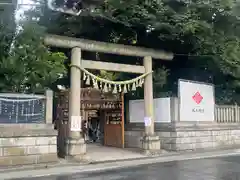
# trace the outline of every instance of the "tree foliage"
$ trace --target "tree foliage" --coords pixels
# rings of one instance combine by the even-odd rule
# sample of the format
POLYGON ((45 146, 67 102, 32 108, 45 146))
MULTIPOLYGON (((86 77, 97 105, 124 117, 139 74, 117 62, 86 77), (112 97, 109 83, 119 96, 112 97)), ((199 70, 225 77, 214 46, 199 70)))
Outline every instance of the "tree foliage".
MULTIPOLYGON (((80 16, 73 16, 49 10, 45 4, 39 7, 27 14, 30 19, 35 18, 39 19, 38 24, 46 28, 46 32, 56 34, 80 38, 92 39, 100 41, 128 44, 147 47, 157 49, 164 49, 175 53, 174 60, 170 62, 160 61, 155 61, 154 66, 154 95, 157 97, 164 95, 177 95, 177 79, 182 78, 198 81, 202 81, 215 84, 218 103, 228 103, 239 102, 240 100, 237 94, 240 90, 239 83, 240 78, 239 63, 240 28, 239 23, 239 5, 233 0, 215 0, 211 1, 199 0, 188 1, 183 0, 179 1, 175 0, 125 0, 121 1, 117 0, 109 0, 105 1, 91 2, 95 6, 87 5, 83 6, 84 10, 80 16)), ((100 60, 108 59, 113 62, 123 63, 138 64, 142 63, 139 58, 121 57, 104 54, 99 54, 97 59, 95 53, 85 53, 83 54, 87 59, 100 60)), ((128 79, 133 77, 133 75, 125 74, 120 74, 119 79, 128 79)), ((142 97, 142 90, 140 89, 134 94, 142 97)), ((64 53, 69 54, 67 50, 64 53)))
POLYGON ((4 8, 0 6, 0 59, 5 58, 6 58, 7 55, 8 57, 8 53, 10 49, 15 33, 16 25, 14 19, 14 8, 10 6, 11 7, 6 7, 4 8))
MULTIPOLYGON (((184 78, 192 80, 214 83, 216 87, 217 100, 224 102, 230 103, 234 101, 239 101, 236 95, 239 88, 239 29, 239 18, 236 10, 238 4, 231 0, 223 1, 224 0, 206 1, 202 0, 194 1, 177 1, 173 0, 151 1, 141 1, 136 0, 128 1, 123 1, 109 0, 108 7, 104 12, 108 11, 110 16, 120 21, 131 31, 135 34, 135 43, 141 45, 156 48, 161 48, 175 52, 175 58, 173 62, 167 65, 169 69, 169 76, 167 85, 171 91, 176 90, 177 78, 184 78)), ((127 37, 128 33, 121 32, 121 37, 127 37)))
MULTIPOLYGON (((121 1, 115 0, 109 0, 97 6, 93 11, 86 11, 80 16, 71 16, 57 12, 53 12, 44 7, 39 23, 46 27, 48 32, 61 35, 85 38, 109 42, 128 44, 172 51, 175 55, 173 62, 156 61, 154 65, 154 92, 155 96, 168 95, 176 95, 177 81, 180 78, 206 82, 215 84, 217 98, 222 102, 228 102, 239 101, 236 95, 239 88, 239 27, 238 5, 232 0, 217 0, 211 1, 199 0, 195 1, 157 0, 146 1, 136 0, 121 1)), ((119 58, 101 54, 100 59, 107 59, 112 58, 116 62, 120 63, 129 62, 133 64, 141 64, 141 60, 124 57, 119 58)), ((122 75, 122 78, 132 78, 128 75, 122 75)), ((142 94, 141 92, 136 94, 142 94)))
MULTIPOLYGON (((8 55, 0 59, 0 64, 1 70, 0 74, 1 78, 0 87, 1 91, 16 92, 26 92, 36 93, 43 92, 43 90, 51 85, 55 81, 66 73, 65 71, 65 67, 63 63, 66 58, 63 53, 55 52, 51 52, 43 43, 43 37, 45 33, 44 27, 43 28, 33 21, 25 21, 22 25, 20 31, 17 33, 12 42, 12 46, 8 53, 8 55)), ((7 42, 2 40, 2 43, 10 44, 7 42)))

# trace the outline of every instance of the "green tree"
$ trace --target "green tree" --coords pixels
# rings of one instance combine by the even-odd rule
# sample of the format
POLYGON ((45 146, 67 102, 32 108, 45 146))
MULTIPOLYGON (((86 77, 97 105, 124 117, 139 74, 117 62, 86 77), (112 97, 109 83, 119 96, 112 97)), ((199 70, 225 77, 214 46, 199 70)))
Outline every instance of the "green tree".
POLYGON ((54 82, 66 73, 66 70, 64 65, 64 61, 66 58, 63 53, 55 52, 51 52, 50 49, 43 44, 43 37, 45 33, 45 29, 33 21, 25 21, 22 25, 22 29, 18 32, 14 39, 14 44, 13 42, 12 48, 8 57, 0 59, 0 66, 1 68, 0 75, 2 78, 0 84, 0 91, 11 92, 21 92, 28 93, 26 92, 37 93, 42 92, 45 88, 50 86, 54 82))
MULTIPOLYGON (((133 44, 137 46, 143 46, 158 49, 163 49, 171 51, 175 54, 174 60, 170 62, 159 61, 154 64, 155 78, 154 90, 156 97, 164 93, 158 93, 162 91, 168 94, 176 94, 177 83, 177 79, 182 78, 213 83, 216 85, 216 94, 222 102, 232 103, 234 101, 239 101, 234 94, 237 94, 239 87, 239 45, 239 27, 238 5, 232 0, 217 0, 205 2, 205 0, 191 1, 159 0, 144 1, 138 0, 118 1, 120 0, 109 0, 96 7, 94 11, 86 11, 80 16, 72 16, 61 13, 51 11, 44 6, 39 10, 30 15, 40 17, 39 24, 46 26, 47 32, 56 34, 97 40, 102 41, 127 44, 133 44), (167 67, 165 71, 163 67, 167 67), (98 33, 101 32, 101 37, 98 33), (227 98, 222 99, 223 96, 227 98)), ((113 61, 121 63, 130 62, 133 64, 139 64, 140 60, 127 57, 122 57, 110 56, 106 55, 100 55, 100 59, 113 59, 113 61)), ((131 76, 122 75, 125 79, 129 79, 131 76)))
MULTIPOLYGON (((8 56, 13 39, 15 34, 16 28, 15 19, 14 21, 15 8, 17 7, 13 6, 6 6, 0 5, 0 59, 6 58, 8 56)), ((6 2, 8 2, 7 0, 6 2)))

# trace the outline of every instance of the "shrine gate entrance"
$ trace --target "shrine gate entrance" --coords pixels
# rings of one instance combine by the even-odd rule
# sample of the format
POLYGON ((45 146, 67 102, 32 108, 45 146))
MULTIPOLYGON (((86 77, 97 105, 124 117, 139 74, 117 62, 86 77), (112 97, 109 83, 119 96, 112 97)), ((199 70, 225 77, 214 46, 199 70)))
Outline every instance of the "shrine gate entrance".
MULTIPOLYGON (((121 93, 125 93, 129 91, 134 90, 139 86, 140 88, 144 83, 144 107, 145 117, 143 121, 146 121, 145 126, 145 132, 142 138, 142 149, 147 152, 152 151, 160 151, 160 141, 159 136, 155 135, 154 128, 153 96, 152 62, 152 58, 164 60, 172 60, 173 54, 158 50, 115 44, 94 41, 54 35, 47 35, 44 40, 46 45, 64 48, 71 48, 71 65, 69 103, 69 112, 68 116, 69 126, 68 138, 66 140, 66 155, 73 158, 81 158, 86 152, 86 144, 80 133, 82 128, 77 129, 72 127, 81 127, 78 125, 82 123, 81 104, 81 82, 84 81, 84 83, 92 86, 96 89, 100 89, 104 92, 110 92, 114 94, 121 93), (82 50, 94 52, 122 55, 130 56, 143 57, 143 65, 133 65, 113 63, 99 61, 85 60, 81 58, 82 50), (91 69, 112 71, 142 74, 136 78, 124 81, 113 81, 106 79, 100 78, 88 71, 87 69, 91 69)), ((109 128, 113 125, 108 124, 109 130, 105 131, 112 135, 113 129, 109 128)), ((116 144, 110 143, 111 145, 116 146, 116 144)))

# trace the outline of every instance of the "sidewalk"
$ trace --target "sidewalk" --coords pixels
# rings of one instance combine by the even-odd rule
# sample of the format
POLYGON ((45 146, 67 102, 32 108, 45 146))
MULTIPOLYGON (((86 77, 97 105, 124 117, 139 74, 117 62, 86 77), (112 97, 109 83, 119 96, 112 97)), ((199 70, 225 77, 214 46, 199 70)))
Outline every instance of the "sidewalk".
POLYGON ((188 160, 195 159, 212 158, 216 157, 227 156, 240 155, 240 149, 232 149, 228 150, 217 150, 197 152, 172 153, 170 153, 153 157, 146 157, 133 160, 133 159, 117 161, 113 162, 98 162, 94 164, 84 164, 74 163, 62 162, 43 167, 27 167, 6 169, 0 171, 1 174, 0 179, 26 178, 29 177, 38 177, 54 175, 63 174, 83 173, 97 171, 114 170, 112 169, 132 167, 140 165, 157 163, 175 161, 188 160))

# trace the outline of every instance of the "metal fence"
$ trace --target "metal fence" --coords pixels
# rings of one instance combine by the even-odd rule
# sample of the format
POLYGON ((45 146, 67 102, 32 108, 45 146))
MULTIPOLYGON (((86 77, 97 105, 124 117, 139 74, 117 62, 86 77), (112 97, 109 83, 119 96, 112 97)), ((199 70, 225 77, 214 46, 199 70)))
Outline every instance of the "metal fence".
POLYGON ((45 96, 39 95, 16 94, 8 93, 0 93, 0 123, 12 123, 10 124, 17 123, 44 123, 45 121, 46 100, 45 96))
POLYGON ((216 105, 215 108, 215 121, 217 121, 219 123, 240 123, 240 107, 236 105, 216 105))

